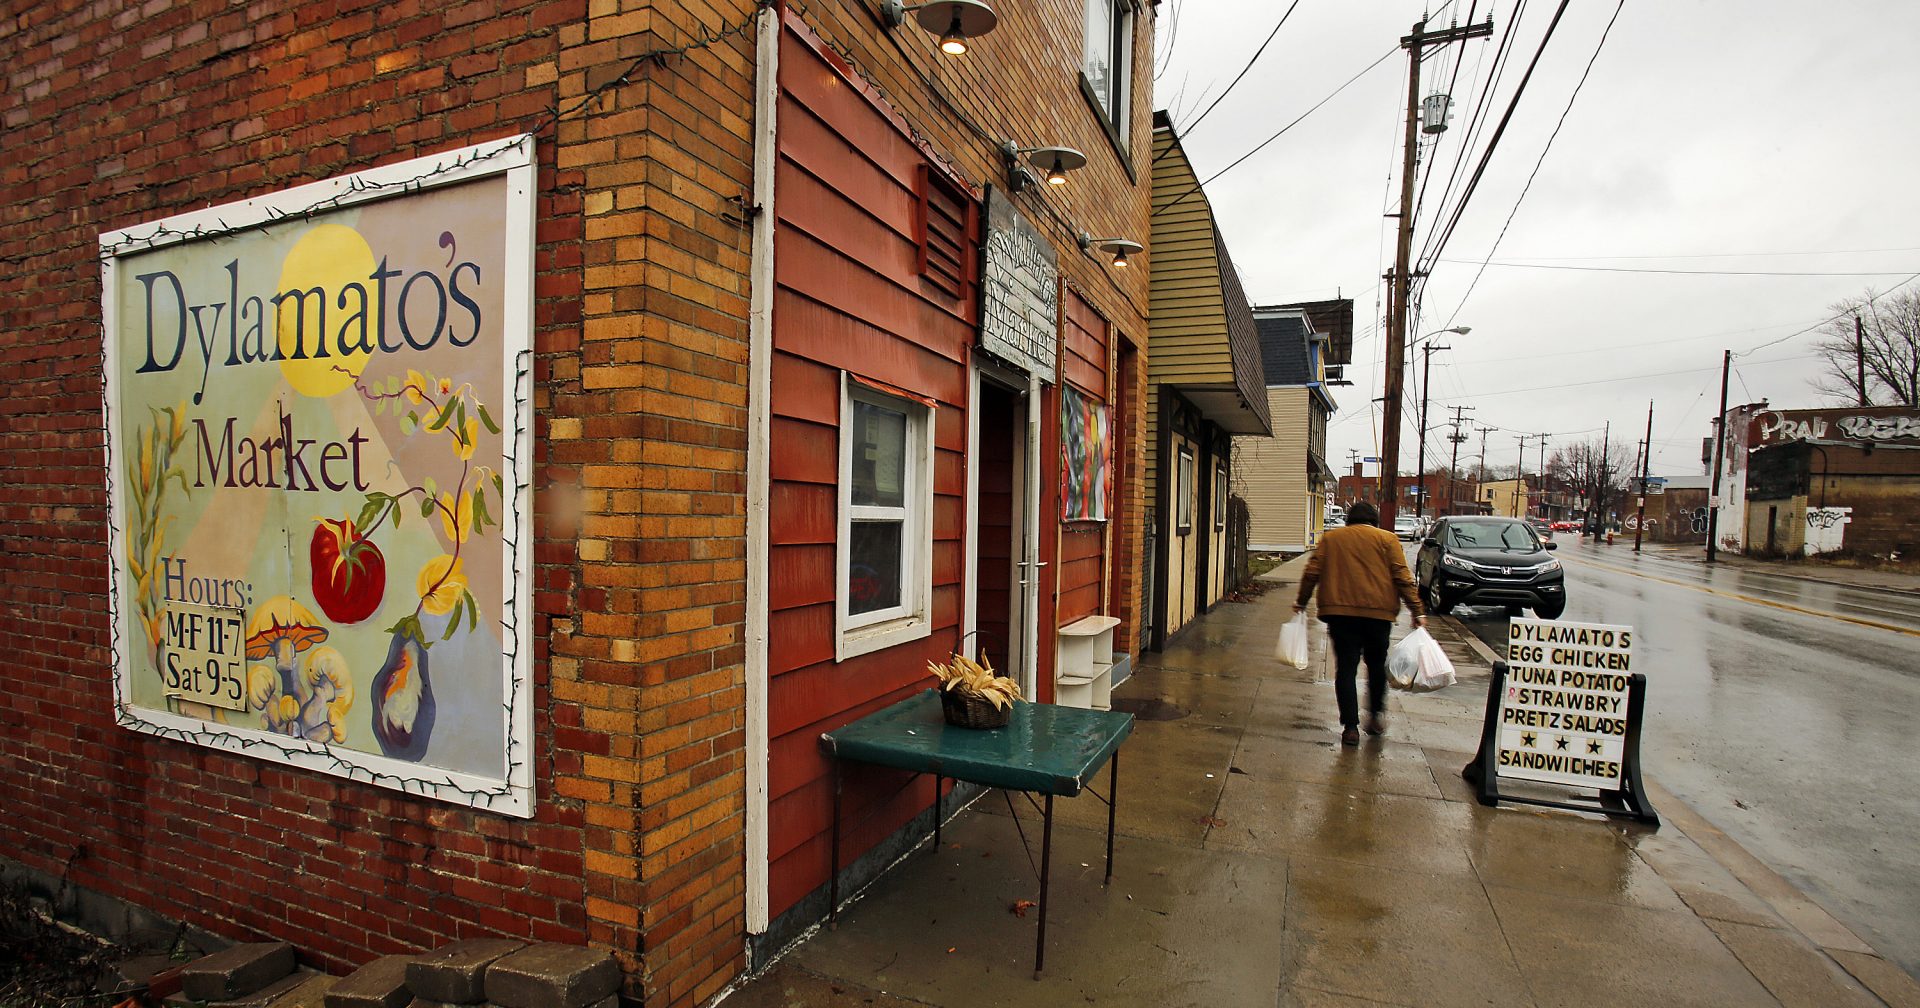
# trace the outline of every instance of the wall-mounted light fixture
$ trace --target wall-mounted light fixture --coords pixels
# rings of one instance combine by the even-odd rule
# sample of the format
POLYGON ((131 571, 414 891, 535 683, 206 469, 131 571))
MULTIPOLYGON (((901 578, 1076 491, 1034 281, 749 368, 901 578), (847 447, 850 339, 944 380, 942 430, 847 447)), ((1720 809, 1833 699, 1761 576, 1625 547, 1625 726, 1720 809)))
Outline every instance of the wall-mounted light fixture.
POLYGON ((962 55, 968 51, 967 40, 989 33, 997 26, 997 17, 989 5, 981 0, 940 0, 910 5, 900 0, 883 0, 881 7, 882 16, 889 28, 900 27, 910 12, 924 30, 940 35, 940 50, 951 55, 962 55))
POLYGON ((1042 178, 1051 185, 1063 185, 1068 181, 1067 173, 1085 166, 1087 159, 1083 153, 1073 148, 1045 146, 1035 147, 1020 147, 1009 141, 1001 145, 1012 192, 1021 192, 1042 178), (1029 165, 1041 174, 1036 175, 1029 165), (1021 164, 1023 156, 1028 164, 1021 164))
POLYGON ((1115 237, 1096 238, 1084 232, 1079 237, 1079 245, 1084 252, 1096 248, 1114 255, 1112 265, 1116 268, 1126 268, 1130 265, 1129 256, 1137 254, 1144 250, 1144 246, 1137 242, 1128 239, 1115 237))

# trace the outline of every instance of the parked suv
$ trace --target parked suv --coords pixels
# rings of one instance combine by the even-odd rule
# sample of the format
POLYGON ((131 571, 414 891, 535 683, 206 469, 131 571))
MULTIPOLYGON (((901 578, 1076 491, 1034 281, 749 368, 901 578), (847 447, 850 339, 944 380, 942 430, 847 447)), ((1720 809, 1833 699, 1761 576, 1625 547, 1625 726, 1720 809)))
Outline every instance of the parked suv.
POLYGON ((1531 609, 1536 617, 1555 620, 1565 608, 1564 574, 1559 561, 1547 555, 1557 544, 1543 540, 1524 519, 1481 516, 1448 516, 1439 519, 1423 542, 1416 561, 1416 578, 1428 611, 1441 616, 1457 605, 1504 605, 1509 615, 1519 615, 1523 609, 1531 609))

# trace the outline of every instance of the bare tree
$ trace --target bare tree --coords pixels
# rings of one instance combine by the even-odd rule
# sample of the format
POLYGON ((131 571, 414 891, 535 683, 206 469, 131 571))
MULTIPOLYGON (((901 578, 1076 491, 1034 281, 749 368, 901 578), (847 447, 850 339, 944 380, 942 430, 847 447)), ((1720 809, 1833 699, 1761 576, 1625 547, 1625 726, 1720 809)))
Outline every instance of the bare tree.
POLYGON ((1828 306, 1838 317, 1821 328, 1816 350, 1821 356, 1818 372, 1810 383, 1823 395, 1847 405, 1891 405, 1920 406, 1920 291, 1910 290, 1879 298, 1870 289, 1866 296, 1848 299, 1828 306))
POLYGON ((1603 526, 1611 503, 1624 497, 1628 486, 1627 479, 1633 475, 1633 448, 1615 441, 1607 444, 1603 453, 1603 441, 1596 439, 1557 448, 1549 458, 1547 465, 1548 474, 1556 482, 1571 489, 1588 502, 1588 530, 1597 532, 1603 526))

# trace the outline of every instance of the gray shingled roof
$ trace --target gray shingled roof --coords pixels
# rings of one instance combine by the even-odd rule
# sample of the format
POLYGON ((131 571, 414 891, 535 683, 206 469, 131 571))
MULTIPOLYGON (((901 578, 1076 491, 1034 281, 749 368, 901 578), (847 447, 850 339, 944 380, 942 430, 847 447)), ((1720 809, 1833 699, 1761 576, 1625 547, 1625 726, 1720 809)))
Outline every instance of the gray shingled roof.
POLYGON ((1300 386, 1316 380, 1310 369, 1306 327, 1303 319, 1295 315, 1255 316, 1266 386, 1300 386))

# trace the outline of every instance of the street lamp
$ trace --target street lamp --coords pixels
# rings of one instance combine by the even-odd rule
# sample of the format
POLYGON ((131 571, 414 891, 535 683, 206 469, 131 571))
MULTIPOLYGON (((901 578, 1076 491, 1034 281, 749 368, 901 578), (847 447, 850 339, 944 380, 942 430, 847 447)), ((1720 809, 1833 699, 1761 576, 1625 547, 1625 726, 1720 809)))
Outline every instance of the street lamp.
MULTIPOLYGON (((1420 349, 1424 352, 1421 404, 1419 423, 1419 460, 1416 480, 1418 492, 1416 500, 1416 517, 1423 517, 1426 498, 1424 482, 1425 472, 1425 446, 1427 427, 1431 356, 1433 352, 1450 349, 1444 346, 1435 346, 1430 343, 1420 349)), ((1466 335, 1472 331, 1470 326, 1458 326, 1441 330, 1416 339, 1415 343, 1446 333, 1466 335)))

